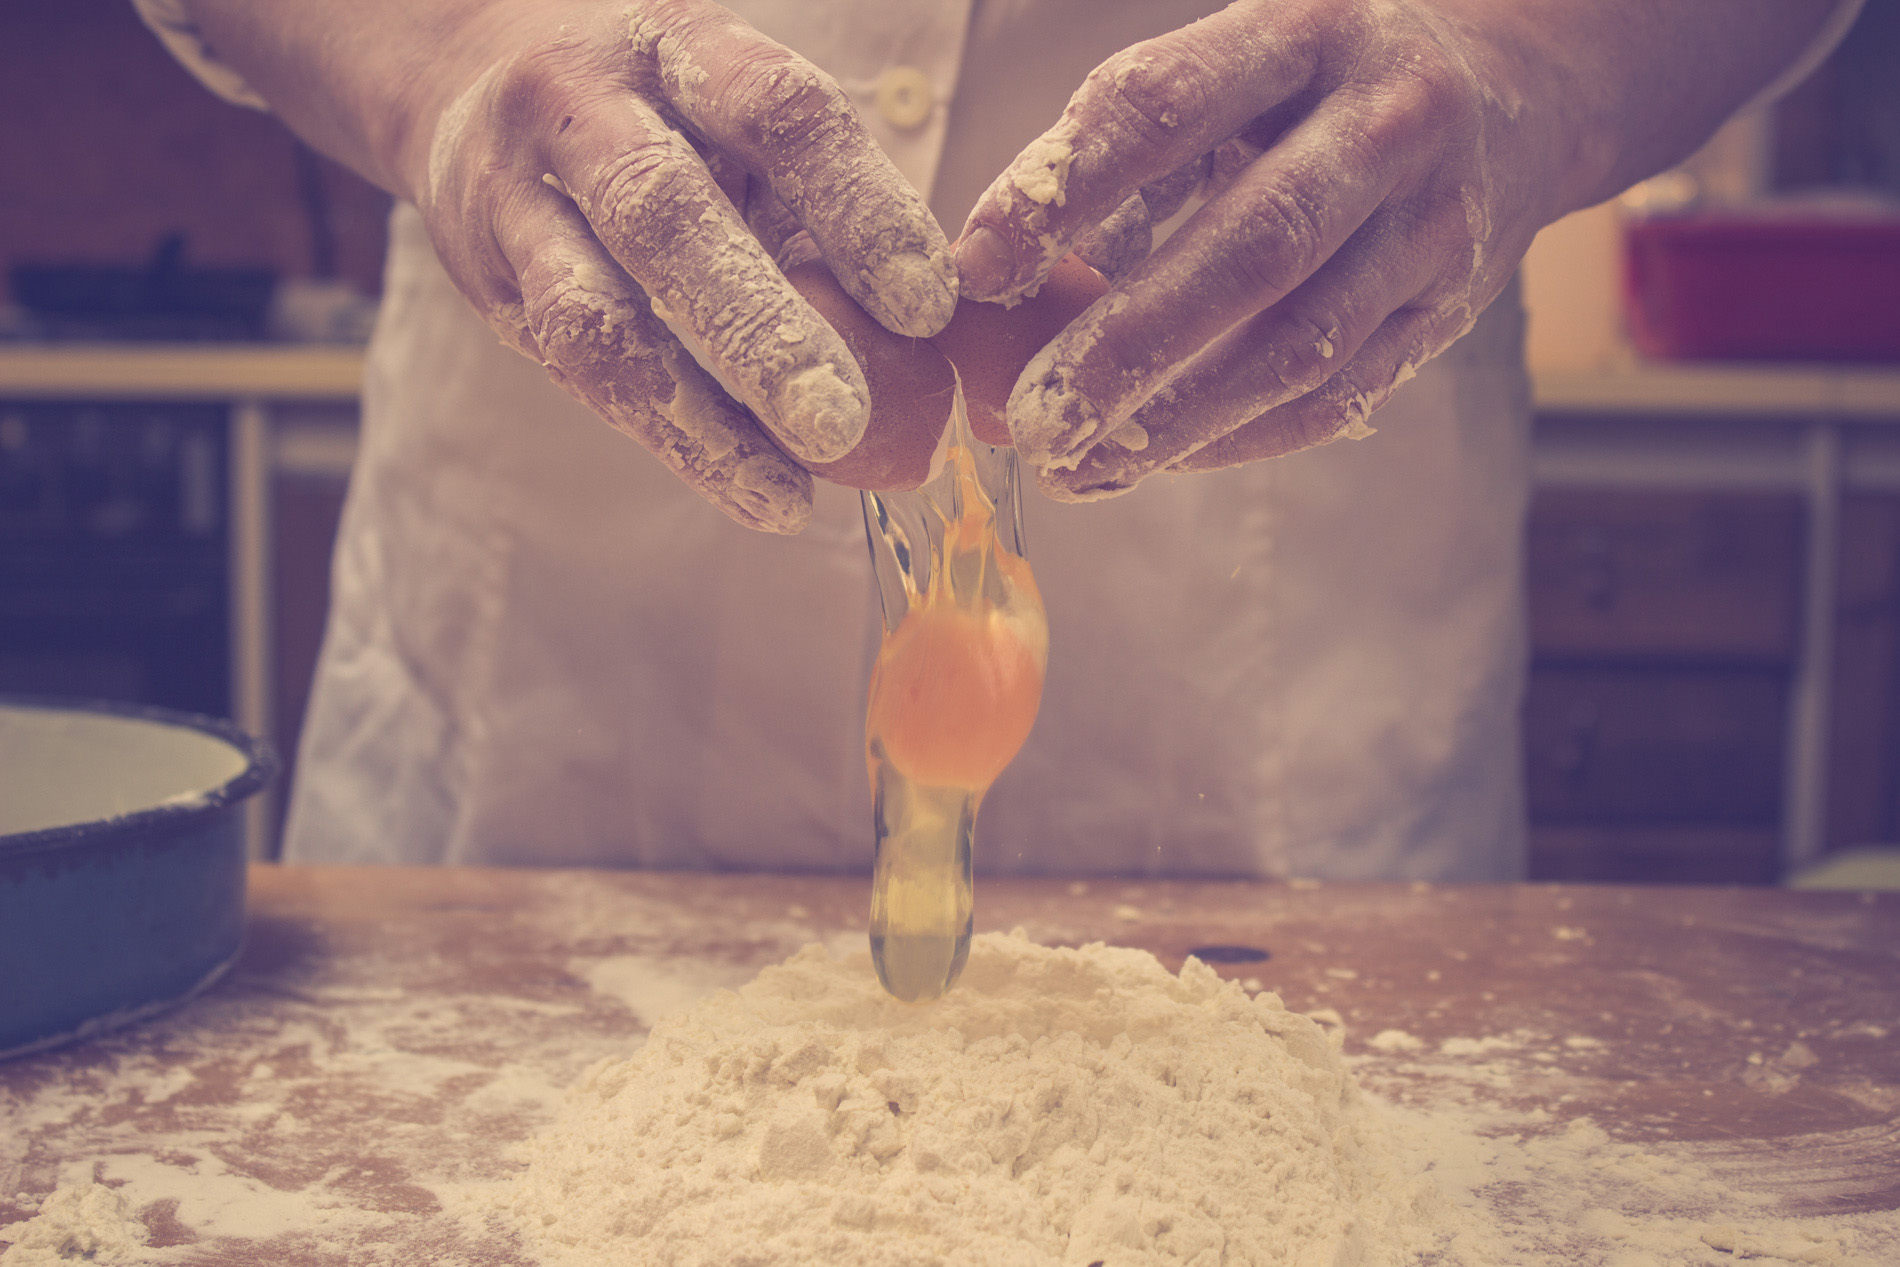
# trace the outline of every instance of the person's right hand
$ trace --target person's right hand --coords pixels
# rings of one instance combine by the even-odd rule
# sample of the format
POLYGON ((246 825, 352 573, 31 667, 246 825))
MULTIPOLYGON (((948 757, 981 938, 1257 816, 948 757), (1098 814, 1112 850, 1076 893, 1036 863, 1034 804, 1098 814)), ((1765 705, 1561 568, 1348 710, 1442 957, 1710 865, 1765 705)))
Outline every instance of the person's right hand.
POLYGON ((795 533, 810 516, 811 475, 788 453, 815 465, 841 457, 859 441, 869 415, 868 386, 845 343, 773 266, 776 247, 802 226, 846 290, 885 327, 906 335, 929 336, 947 324, 956 305, 956 267, 929 209, 882 153, 832 79, 709 0, 335 0, 186 0, 192 17, 217 51, 305 139, 420 208, 435 249, 456 285, 507 343, 543 364, 558 383, 647 448, 695 490, 743 525, 795 533), (730 396, 667 328, 681 329, 734 393, 730 396))
POLYGON ((705 498, 748 527, 795 533, 810 515, 810 477, 785 451, 811 462, 836 460, 860 440, 870 408, 866 380, 844 343, 774 267, 772 252, 790 233, 806 228, 847 291, 892 331, 920 337, 940 330, 955 309, 955 271, 946 242, 922 200, 884 156, 832 79, 708 0, 657 0, 637 7, 600 3, 532 14, 488 31, 494 53, 471 81, 437 93, 444 101, 425 154, 413 146, 412 191, 442 261, 459 288, 509 343, 543 363, 554 380, 650 450, 705 498), (687 333, 737 396, 737 402, 697 365, 656 313, 687 333))

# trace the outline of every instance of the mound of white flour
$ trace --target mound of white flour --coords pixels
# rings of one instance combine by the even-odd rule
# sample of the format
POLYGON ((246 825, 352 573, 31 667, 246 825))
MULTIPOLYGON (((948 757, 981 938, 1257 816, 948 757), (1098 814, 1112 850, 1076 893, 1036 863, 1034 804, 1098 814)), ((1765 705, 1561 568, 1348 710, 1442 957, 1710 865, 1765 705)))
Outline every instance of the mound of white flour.
POLYGON ((131 1212, 122 1194, 106 1186, 89 1182, 57 1189, 40 1204, 36 1215, 28 1220, 0 1226, 0 1239, 12 1244, 0 1257, 8 1267, 56 1267, 74 1261, 108 1264, 135 1263, 146 1242, 146 1228, 131 1212))
POLYGON ((1146 952, 1095 945, 1076 950, 1041 947, 1016 934, 976 937, 959 987, 934 1005, 900 1005, 882 993, 864 952, 837 962, 816 946, 659 1024, 632 1059, 596 1064, 575 1088, 559 1123, 537 1141, 510 1206, 548 1263, 729 1267, 971 1265, 1396 1264, 1404 1257, 1400 1226, 1409 1185, 1380 1121, 1362 1101, 1328 1033, 1269 994, 1253 997, 1192 959, 1177 978, 1146 952))

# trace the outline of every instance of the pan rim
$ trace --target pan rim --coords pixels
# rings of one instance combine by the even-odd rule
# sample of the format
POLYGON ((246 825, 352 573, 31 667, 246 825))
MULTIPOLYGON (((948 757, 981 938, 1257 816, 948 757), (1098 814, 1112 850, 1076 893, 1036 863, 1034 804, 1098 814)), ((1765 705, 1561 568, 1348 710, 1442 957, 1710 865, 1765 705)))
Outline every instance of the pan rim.
POLYGON ((86 820, 0 836, 0 859, 80 844, 90 844, 182 825, 196 818, 206 817, 239 803, 266 787, 277 775, 282 765, 272 745, 264 738, 252 735, 228 720, 148 704, 25 694, 0 693, 0 707, 47 711, 81 712, 166 725, 198 732, 229 745, 245 759, 244 768, 224 783, 188 798, 161 803, 121 815, 86 820))

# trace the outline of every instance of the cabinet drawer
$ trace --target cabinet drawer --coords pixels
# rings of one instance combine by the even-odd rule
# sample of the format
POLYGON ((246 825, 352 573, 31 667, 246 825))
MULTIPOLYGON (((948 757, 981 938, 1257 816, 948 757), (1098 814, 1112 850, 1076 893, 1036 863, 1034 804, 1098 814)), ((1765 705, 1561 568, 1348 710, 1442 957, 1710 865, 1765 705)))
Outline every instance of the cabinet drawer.
POLYGON ((1780 869, 1780 841, 1772 828, 1675 826, 1594 826, 1538 825, 1531 828, 1529 873, 1532 880, 1610 883, 1651 882, 1715 884, 1724 883, 1766 884, 1778 881, 1780 869))
POLYGON ((1624 656, 1665 659, 1690 657, 1777 664, 1791 661, 1796 648, 1803 513, 1799 498, 1784 495, 1567 489, 1539 491, 1530 512, 1527 552, 1529 610, 1534 654, 1546 658, 1624 656))
POLYGON ((1538 667, 1531 674, 1525 709, 1525 744, 1529 806, 1533 821, 1597 822, 1619 820, 1770 824, 1780 808, 1786 683, 1779 670, 1738 669, 1538 667))

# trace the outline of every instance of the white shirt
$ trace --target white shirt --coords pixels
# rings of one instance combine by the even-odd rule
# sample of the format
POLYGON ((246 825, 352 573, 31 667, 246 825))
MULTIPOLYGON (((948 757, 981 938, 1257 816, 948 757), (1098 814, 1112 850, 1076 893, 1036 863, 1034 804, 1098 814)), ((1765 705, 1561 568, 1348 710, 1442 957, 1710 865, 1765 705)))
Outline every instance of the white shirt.
MULTIPOLYGON (((858 869, 869 867, 871 810, 861 745, 864 690, 880 627, 855 492, 820 484, 812 525, 797 539, 756 536, 730 523, 498 342, 452 290, 409 207, 395 212, 382 317, 370 350, 361 445, 337 552, 330 627, 306 725, 285 850, 289 860, 858 869)), ((1049 611, 1052 647, 1043 711, 1026 748, 983 804, 977 864, 983 870, 1505 879, 1520 874, 1523 836, 1516 722, 1524 659, 1520 540, 1527 485, 1528 388, 1521 366, 1521 316, 1513 291, 1374 418, 1378 435, 1214 475, 1153 478, 1124 499, 1076 507, 1030 498, 1027 541, 1049 611)), ((738 11, 834 74, 859 103, 872 131, 953 231, 990 176, 1056 117, 1070 89, 1109 52, 1197 17, 1203 4, 899 0, 822 5, 751 1, 738 11), (876 110, 876 84, 893 65, 915 68, 936 98, 923 123, 901 128, 876 110)))

